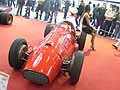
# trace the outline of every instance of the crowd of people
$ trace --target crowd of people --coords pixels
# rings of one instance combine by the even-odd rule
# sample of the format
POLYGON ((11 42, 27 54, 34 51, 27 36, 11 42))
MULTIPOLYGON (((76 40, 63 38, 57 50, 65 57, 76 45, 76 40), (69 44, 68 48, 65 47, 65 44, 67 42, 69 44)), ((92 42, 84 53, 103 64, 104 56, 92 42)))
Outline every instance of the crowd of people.
POLYGON ((34 12, 36 13, 35 19, 42 19, 43 12, 45 13, 44 18, 45 21, 51 22, 53 18, 54 15, 55 19, 55 20, 54 20, 56 24, 56 18, 60 7, 60 0, 5 0, 7 1, 3 0, 0 0, 1 3, 2 1, 2 4, 6 5, 11 7, 11 6, 15 8, 17 8, 16 16, 20 16, 18 15, 23 16, 25 16, 23 17, 29 18, 32 10, 34 12), (25 15, 23 15, 23 12, 22 14, 24 8, 24 6, 26 10, 25 11, 25 15))
POLYGON ((20 15, 21 17, 22 13, 22 11, 24 4, 26 7, 26 11, 24 17, 29 18, 30 16, 30 11, 35 11, 36 13, 35 19, 38 19, 38 17, 41 21, 42 17, 44 11, 45 13, 44 20, 49 22, 53 21, 52 20, 54 14, 55 20, 54 20, 56 24, 56 19, 60 4, 60 0, 36 0, 38 1, 34 0, 27 0, 25 3, 25 0, 18 0, 17 5, 18 5, 18 9, 16 14, 17 16, 20 15), (36 2, 37 4, 36 8, 35 9, 36 2))
POLYGON ((94 27, 98 28, 100 25, 100 29, 98 33, 98 34, 103 35, 105 37, 111 37, 117 39, 115 38, 120 38, 120 28, 119 30, 120 26, 120 12, 119 7, 111 4, 108 9, 107 7, 106 9, 106 4, 103 4, 102 7, 99 7, 99 3, 95 9, 94 7, 93 13, 95 11, 94 15, 94 19, 92 24, 96 26, 94 27), (97 22, 94 21, 95 19, 96 21, 97 22))
MULTIPOLYGON (((90 15, 92 14, 91 25, 95 27, 98 31, 98 34, 103 36, 106 37, 110 37, 114 39, 116 39, 120 38, 120 11, 119 6, 117 6, 112 4, 111 3, 108 7, 106 3, 103 3, 103 5, 100 5, 99 3, 97 4, 93 4, 93 8, 92 13, 89 14, 90 15)), ((81 4, 79 6, 77 16, 75 20, 76 20, 76 25, 77 25, 76 27, 80 26, 79 25, 78 21, 79 21, 78 19, 81 15, 82 17, 82 12, 84 12, 84 8, 85 6, 83 0, 81 0, 81 4)), ((89 5, 91 4, 90 2, 89 5)))
POLYGON ((17 8, 16 16, 20 15, 21 16, 22 16, 22 12, 24 5, 26 8, 25 15, 23 15, 24 17, 29 18, 30 16, 30 12, 32 11, 36 13, 35 19, 42 19, 43 13, 45 13, 44 17, 44 21, 46 21, 50 23, 52 22, 54 16, 54 23, 58 22, 57 21, 57 16, 59 11, 61 11, 61 1, 63 2, 64 8, 63 12, 64 14, 63 18, 66 19, 68 15, 69 9, 71 7, 75 8, 77 9, 77 13, 75 14, 76 30, 80 26, 81 18, 83 18, 82 26, 86 26, 81 28, 84 30, 82 31, 84 31, 91 35, 92 36, 91 43, 91 48, 94 49, 94 39, 96 35, 96 33, 102 36, 106 37, 110 37, 114 39, 119 39, 120 37, 120 11, 119 6, 113 5, 115 4, 110 4, 108 8, 108 5, 105 3, 102 4, 104 5, 98 4, 93 4, 92 10, 91 7, 92 3, 90 2, 87 4, 84 3, 84 0, 80 0, 78 6, 75 6, 75 0, 71 3, 70 0, 0 0, 1 3, 6 4, 6 5, 11 7, 12 6, 16 8, 17 8))
POLYGON ((116 40, 118 40, 118 42, 112 45, 115 49, 119 49, 117 48, 120 47, 120 11, 119 6, 117 6, 112 4, 111 3, 108 7, 106 3, 102 3, 104 4, 100 6, 99 2, 98 4, 93 4, 93 9, 91 14, 89 10, 88 11, 89 11, 87 16, 86 14, 85 16, 86 10, 86 6, 88 6, 89 7, 88 10, 90 7, 91 2, 89 2, 89 4, 85 6, 84 2, 82 1, 84 0, 81 0, 81 2, 78 8, 78 11, 76 19, 75 18, 76 24, 76 29, 80 24, 81 23, 77 21, 80 21, 83 16, 82 29, 83 31, 87 32, 87 33, 92 35, 92 39, 91 40, 92 46, 94 46, 93 42, 94 44, 95 33, 94 33, 95 31, 93 27, 95 27, 96 31, 97 30, 96 32, 100 35, 105 36, 103 37, 108 37, 112 38, 116 40), (84 29, 83 26, 86 25, 86 26, 84 29), (89 19, 89 20, 87 19, 88 17, 89 19))
POLYGON ((72 1, 74 2, 72 2, 69 0, 0 0, 0 4, 2 1, 2 4, 10 7, 17 8, 16 15, 17 16, 23 16, 27 18, 29 18, 31 13, 31 11, 36 13, 36 16, 33 18, 38 19, 38 17, 41 21, 43 15, 44 17, 44 19, 42 20, 47 21, 51 23, 54 16, 54 23, 58 22, 57 21, 58 12, 61 11, 65 12, 64 13, 64 14, 63 18, 66 19, 68 15, 69 9, 70 6, 74 7, 75 5, 75 0, 72 1), (24 8, 26 9, 25 11, 25 15, 23 15, 23 12, 22 14, 24 8), (42 14, 45 13, 45 15, 42 14))

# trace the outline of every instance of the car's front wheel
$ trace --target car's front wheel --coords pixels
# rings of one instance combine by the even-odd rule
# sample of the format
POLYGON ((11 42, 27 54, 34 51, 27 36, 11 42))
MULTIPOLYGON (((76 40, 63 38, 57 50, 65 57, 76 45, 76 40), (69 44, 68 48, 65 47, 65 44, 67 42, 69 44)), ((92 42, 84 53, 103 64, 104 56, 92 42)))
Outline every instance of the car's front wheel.
POLYGON ((73 55, 70 66, 70 72, 69 70, 70 78, 70 83, 72 84, 76 84, 78 82, 82 68, 83 63, 84 59, 84 54, 80 51, 79 51, 74 54, 76 55, 73 55))
POLYGON ((18 70, 19 69, 21 69, 24 63, 24 56, 25 52, 29 51, 28 50, 28 46, 27 43, 25 39, 16 39, 12 44, 9 51, 9 57, 8 55, 9 64, 11 67, 18 70))

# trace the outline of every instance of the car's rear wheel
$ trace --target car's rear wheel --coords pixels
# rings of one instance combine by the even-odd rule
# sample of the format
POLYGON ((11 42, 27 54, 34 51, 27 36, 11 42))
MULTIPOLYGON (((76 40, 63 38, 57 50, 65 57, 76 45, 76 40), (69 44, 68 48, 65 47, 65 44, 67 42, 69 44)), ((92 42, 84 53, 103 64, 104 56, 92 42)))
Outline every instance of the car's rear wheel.
POLYGON ((2 12, 0 14, 0 24, 9 25, 11 25, 13 21, 13 15, 8 13, 2 12))
POLYGON ((84 54, 80 51, 79 51, 74 54, 76 55, 73 55, 70 66, 70 72, 69 70, 70 78, 70 83, 72 84, 76 84, 78 82, 82 68, 83 63, 84 59, 84 54))
POLYGON ((27 43, 25 39, 16 39, 12 44, 9 51, 9 57, 8 55, 9 64, 11 67, 18 70, 19 69, 21 69, 24 63, 24 56, 25 52, 29 51, 28 50, 28 46, 27 43))
POLYGON ((85 45, 86 38, 87 34, 86 32, 81 32, 81 33, 80 37, 77 38, 77 42, 79 46, 79 50, 83 50, 85 45))
POLYGON ((51 24, 48 24, 45 29, 44 33, 44 37, 45 37, 51 32, 52 28, 51 24))

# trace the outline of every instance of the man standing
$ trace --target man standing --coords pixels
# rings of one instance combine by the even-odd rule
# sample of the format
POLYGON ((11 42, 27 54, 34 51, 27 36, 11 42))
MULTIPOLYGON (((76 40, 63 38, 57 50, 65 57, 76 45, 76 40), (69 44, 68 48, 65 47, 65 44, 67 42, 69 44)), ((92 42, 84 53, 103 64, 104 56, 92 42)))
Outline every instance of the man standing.
POLYGON ((116 20, 115 30, 113 34, 113 38, 115 39, 120 38, 120 11, 119 11, 116 19, 117 21, 116 20))
POLYGON ((95 26, 97 30, 100 25, 100 18, 99 20, 100 12, 100 6, 99 8, 100 4, 98 3, 94 10, 96 21, 95 26))
POLYGON ((69 0, 66 0, 65 3, 65 10, 64 15, 64 19, 66 19, 69 8, 70 4, 71 5, 69 0))
POLYGON ((106 5, 105 2, 102 6, 102 7, 99 8, 99 15, 98 20, 100 28, 99 32, 97 33, 100 34, 102 27, 103 29, 103 25, 105 18, 105 13, 107 9, 106 10, 106 5))
POLYGON ((57 19, 56 21, 58 12, 60 5, 60 0, 52 0, 51 4, 51 8, 50 12, 51 10, 50 15, 50 19, 49 23, 51 23, 53 18, 53 15, 55 19, 54 20, 55 25, 57 21, 57 19))
POLYGON ((30 16, 30 8, 32 5, 32 0, 27 0, 26 3, 26 11, 24 17, 29 18, 30 16))
POLYGON ((11 7, 13 3, 14 7, 15 7, 15 0, 10 0, 10 5, 11 7))
POLYGON ((11 4, 11 0, 7 0, 7 1, 9 8, 11 4))
POLYGON ((75 7, 75 1, 73 0, 72 5, 72 7, 75 7))
POLYGON ((40 19, 41 21, 43 10, 45 0, 38 0, 37 3, 38 3, 37 7, 35 11, 36 12, 36 16, 35 19, 38 19, 38 14, 40 10, 40 19))
POLYGON ((80 21, 79 23, 80 19, 80 18, 84 11, 85 5, 83 1, 84 0, 81 0, 79 7, 76 9, 78 10, 77 15, 75 19, 76 24, 76 28, 77 30, 79 25, 80 21))
POLYGON ((34 7, 36 3, 36 0, 32 0, 32 6, 31 10, 34 11, 34 7))
POLYGON ((114 11, 115 15, 114 13, 114 19, 113 19, 111 27, 109 31, 110 32, 109 35, 111 38, 113 35, 113 33, 117 23, 117 20, 119 20, 119 7, 115 6, 114 9, 115 7, 114 11))
POLYGON ((18 9, 16 15, 17 17, 20 12, 20 17, 22 14, 22 10, 25 3, 25 0, 17 0, 18 9))
POLYGON ((104 37, 108 36, 109 30, 111 26, 112 22, 114 18, 114 12, 112 10, 112 5, 110 5, 110 7, 105 13, 105 21, 104 21, 102 29, 103 29, 105 34, 104 33, 104 37))
POLYGON ((45 14, 44 21, 48 21, 50 14, 50 9, 52 5, 51 2, 53 0, 45 0, 43 9, 44 9, 45 14))

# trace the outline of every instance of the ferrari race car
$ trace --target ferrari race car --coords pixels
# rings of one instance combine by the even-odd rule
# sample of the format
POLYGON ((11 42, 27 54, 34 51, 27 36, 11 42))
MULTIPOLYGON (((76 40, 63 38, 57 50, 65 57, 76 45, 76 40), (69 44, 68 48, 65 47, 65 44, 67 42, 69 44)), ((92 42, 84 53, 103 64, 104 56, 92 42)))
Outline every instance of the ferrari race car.
POLYGON ((0 5, 0 24, 7 25, 11 25, 13 21, 13 17, 12 14, 8 13, 12 10, 12 8, 5 6, 0 5))
MULTIPOLYGON (((68 73, 70 77, 70 82, 71 84, 75 84, 78 82, 80 75, 84 59, 84 55, 82 51, 78 49, 81 47, 77 41, 79 39, 76 39, 75 30, 72 24, 73 23, 67 22, 69 21, 64 21, 63 23, 55 25, 50 25, 49 23, 46 27, 44 34, 44 38, 41 42, 38 47, 35 48, 31 46, 28 46, 28 45, 25 39, 16 39, 12 44, 10 48, 9 53, 8 60, 9 58, 9 64, 13 69, 18 70, 22 68, 23 68, 23 77, 35 83, 40 84, 47 84, 53 81, 56 77, 60 71, 66 73, 68 73)), ((81 40, 82 43, 83 41, 83 36, 81 40)))

